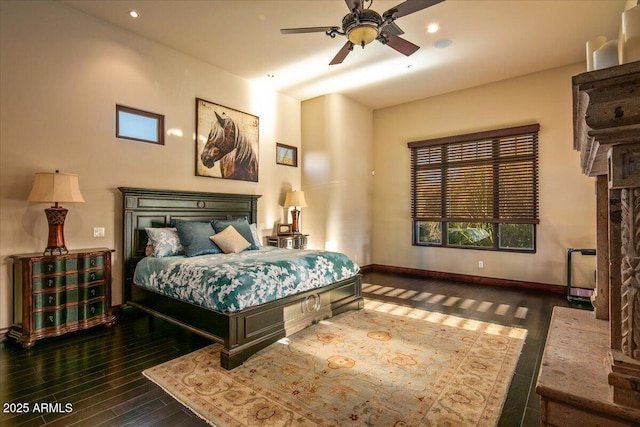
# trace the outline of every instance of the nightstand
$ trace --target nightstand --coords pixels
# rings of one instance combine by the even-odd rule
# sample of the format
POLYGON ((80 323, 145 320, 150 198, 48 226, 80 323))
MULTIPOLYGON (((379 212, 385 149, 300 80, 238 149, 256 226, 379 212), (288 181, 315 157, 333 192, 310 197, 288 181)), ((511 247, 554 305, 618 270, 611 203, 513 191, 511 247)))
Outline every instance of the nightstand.
POLYGON ((281 248, 290 249, 307 249, 307 234, 292 234, 290 235, 268 236, 267 239, 267 245, 281 248))
POLYGON ((102 324, 109 326, 113 325, 114 319, 111 313, 111 249, 97 248, 98 249, 75 250, 63 255, 24 254, 9 256, 13 264, 14 308, 14 323, 8 335, 26 348, 32 347, 37 339, 56 336, 102 324))

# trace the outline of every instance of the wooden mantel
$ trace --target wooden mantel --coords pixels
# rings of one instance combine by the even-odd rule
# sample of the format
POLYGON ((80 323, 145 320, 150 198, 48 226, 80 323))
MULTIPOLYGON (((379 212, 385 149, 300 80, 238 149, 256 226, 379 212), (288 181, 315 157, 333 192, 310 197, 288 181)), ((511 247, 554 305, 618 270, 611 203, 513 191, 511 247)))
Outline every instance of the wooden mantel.
MULTIPOLYGON (((581 152, 581 166, 583 173, 589 176, 607 175, 607 152, 612 145, 638 143, 640 138, 640 61, 585 73, 573 77, 574 149, 581 152)), ((636 164, 636 174, 640 170, 636 164)))

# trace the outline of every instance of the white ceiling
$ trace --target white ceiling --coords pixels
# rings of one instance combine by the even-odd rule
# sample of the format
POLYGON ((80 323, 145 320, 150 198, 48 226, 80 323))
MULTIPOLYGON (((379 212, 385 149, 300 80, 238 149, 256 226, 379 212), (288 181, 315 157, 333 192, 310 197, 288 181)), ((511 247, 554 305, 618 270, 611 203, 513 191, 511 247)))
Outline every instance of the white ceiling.
MULTIPOLYGON (((585 61, 585 41, 599 35, 617 38, 625 0, 448 0, 395 21, 406 32, 402 37, 421 47, 414 55, 407 57, 375 41, 362 49, 356 46, 341 65, 328 66, 329 62, 347 40, 342 35, 332 39, 322 33, 281 35, 279 28, 326 26, 340 26, 342 18, 348 11, 344 0, 228 1, 206 0, 58 0, 69 6, 202 60, 243 78, 263 82, 292 97, 303 100, 329 93, 341 93, 373 109, 380 108, 543 70, 585 61), (454 42, 446 49, 434 48, 434 41, 448 38, 454 42), (436 22, 442 29, 436 34, 426 33, 427 24, 436 22), (141 14, 137 20, 130 18, 128 12, 134 8, 141 14)), ((381 14, 402 1, 374 0, 372 8, 381 14)))

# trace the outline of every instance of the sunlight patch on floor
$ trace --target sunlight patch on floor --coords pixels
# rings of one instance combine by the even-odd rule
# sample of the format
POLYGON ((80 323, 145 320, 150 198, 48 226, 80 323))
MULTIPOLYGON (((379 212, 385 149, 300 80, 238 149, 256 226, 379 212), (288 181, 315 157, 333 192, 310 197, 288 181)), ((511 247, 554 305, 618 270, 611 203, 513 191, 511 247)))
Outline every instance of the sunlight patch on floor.
POLYGON ((446 301, 441 304, 448 307, 451 307, 457 304, 460 299, 459 297, 448 297, 446 301))
POLYGON ((453 316, 447 316, 441 323, 441 324, 457 328, 462 328, 463 324, 465 323, 465 319, 459 317, 453 316))
POLYGON ((409 299, 418 294, 418 291, 410 290, 404 290, 406 291, 396 297, 403 299, 409 299))
POLYGON ((393 290, 398 288, 396 288, 385 286, 382 287, 372 292, 373 293, 377 295, 384 295, 393 290))
POLYGON ((367 292, 371 293, 381 288, 381 286, 367 283, 363 283, 362 286, 362 288, 363 292, 367 292))
POLYGON ((460 305, 459 307, 465 310, 467 310, 471 308, 476 302, 476 300, 470 299, 465 299, 460 305))
MULTIPOLYGON (((389 286, 384 286, 367 283, 363 283, 362 288, 364 293, 372 293, 378 295, 383 295, 395 298, 420 302, 426 302, 430 304, 437 304, 442 306, 464 310, 472 310, 472 307, 478 303, 476 299, 467 298, 463 299, 456 296, 449 296, 427 292, 422 292, 389 286)), ((498 304, 493 313, 498 316, 506 316, 511 308, 509 304, 498 304)), ((485 301, 479 303, 475 311, 483 313, 488 313, 495 304, 491 302, 485 301)), ((515 312, 514 317, 518 319, 526 319, 528 312, 528 308, 524 307, 518 307, 515 312)))
POLYGON ((440 303, 445 297, 446 296, 439 294, 437 294, 430 298, 428 302, 434 304, 440 303))
POLYGON ((487 322, 486 327, 484 332, 488 334, 495 335, 504 335, 504 331, 511 328, 496 324, 492 323, 488 323, 487 322))
POLYGON ((528 309, 529 308, 523 307, 518 307, 517 311, 516 309, 515 317, 519 319, 524 319, 527 317, 528 309))
POLYGON ((432 293, 424 292, 420 292, 419 294, 411 298, 411 300, 416 301, 424 301, 432 295, 432 293))
POLYGON ((399 297, 399 295, 403 293, 406 290, 399 288, 394 288, 386 293, 387 296, 395 297, 399 297))
POLYGON ((510 305, 505 304, 501 304, 496 308, 495 313, 497 315, 504 316, 508 311, 510 307, 510 305))
POLYGON ((484 301, 486 302, 482 302, 476 309, 476 311, 486 313, 493 304, 493 303, 484 301))
POLYGON ((523 329, 519 329, 507 326, 484 322, 476 319, 469 319, 454 315, 437 312, 433 312, 422 309, 396 305, 392 303, 387 303, 374 300, 365 299, 365 308, 371 310, 427 321, 431 323, 438 324, 449 327, 474 331, 480 331, 492 335, 508 336, 512 338, 525 339, 527 331, 523 329))

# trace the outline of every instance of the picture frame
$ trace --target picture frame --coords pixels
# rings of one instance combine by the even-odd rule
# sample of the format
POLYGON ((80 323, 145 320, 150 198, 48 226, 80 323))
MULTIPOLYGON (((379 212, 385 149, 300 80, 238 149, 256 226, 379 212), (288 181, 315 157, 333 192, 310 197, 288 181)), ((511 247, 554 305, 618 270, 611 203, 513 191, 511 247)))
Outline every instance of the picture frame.
POLYGON ((283 144, 280 143, 276 143, 276 164, 284 165, 288 166, 297 167, 298 165, 298 151, 297 147, 283 144))
POLYGON ((130 107, 119 104, 116 104, 116 138, 127 139, 136 141, 152 143, 160 145, 164 145, 164 115, 159 114, 130 107))
POLYGON ((292 224, 285 223, 281 223, 276 225, 276 234, 279 236, 287 235, 291 235, 292 233, 292 224))
POLYGON ((200 98, 196 98, 196 148, 195 171, 196 176, 258 182, 259 136, 259 117, 254 115, 208 101, 200 98))

